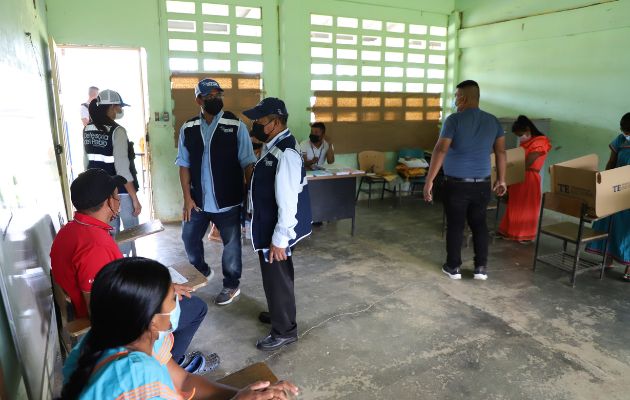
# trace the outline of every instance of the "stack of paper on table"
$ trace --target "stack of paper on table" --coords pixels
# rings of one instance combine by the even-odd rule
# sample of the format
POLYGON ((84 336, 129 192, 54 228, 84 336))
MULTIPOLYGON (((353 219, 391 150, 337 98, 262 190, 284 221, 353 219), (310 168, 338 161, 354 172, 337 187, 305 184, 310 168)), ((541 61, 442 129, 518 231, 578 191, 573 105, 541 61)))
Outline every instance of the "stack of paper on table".
POLYGON ((334 173, 324 170, 315 170, 313 171, 307 171, 307 176, 317 177, 324 176, 332 176, 333 174, 334 173))

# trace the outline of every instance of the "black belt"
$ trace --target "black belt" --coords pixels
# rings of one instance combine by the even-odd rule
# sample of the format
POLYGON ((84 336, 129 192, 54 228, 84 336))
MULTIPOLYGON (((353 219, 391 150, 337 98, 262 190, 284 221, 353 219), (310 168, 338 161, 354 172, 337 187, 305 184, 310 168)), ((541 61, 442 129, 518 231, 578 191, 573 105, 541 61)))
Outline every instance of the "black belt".
POLYGON ((491 178, 490 177, 480 178, 459 178, 455 177, 445 176, 445 181, 449 181, 467 183, 483 183, 490 182, 491 178))

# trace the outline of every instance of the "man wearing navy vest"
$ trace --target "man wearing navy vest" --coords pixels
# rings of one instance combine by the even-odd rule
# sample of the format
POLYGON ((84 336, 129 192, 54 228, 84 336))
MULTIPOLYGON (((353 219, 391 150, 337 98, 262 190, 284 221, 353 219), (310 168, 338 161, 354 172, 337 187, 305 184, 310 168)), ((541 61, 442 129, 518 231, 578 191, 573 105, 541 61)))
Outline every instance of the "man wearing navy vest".
POLYGON ((252 210, 251 235, 254 250, 258 251, 264 289, 267 300, 271 330, 267 336, 257 341, 257 349, 271 351, 297 341, 296 308, 294 290, 294 271, 292 259, 292 252, 295 244, 311 233, 311 209, 304 163, 298 143, 287 127, 288 114, 284 102, 276 98, 266 98, 252 109, 244 111, 244 115, 253 120, 252 135, 264 143, 261 156, 255 165, 250 189, 252 210))
POLYGON ((182 237, 190 263, 210 280, 213 272, 205 260, 204 255, 203 241, 210 222, 214 223, 219 230, 224 245, 222 257, 223 289, 214 301, 219 305, 229 305, 240 293, 239 285, 242 270, 241 229, 240 215, 244 194, 244 186, 251 176, 253 164, 256 160, 247 128, 233 113, 223 110, 223 91, 217 81, 210 79, 202 79, 195 88, 196 103, 202 108, 200 114, 184 123, 180 130, 178 152, 176 163, 179 167, 180 179, 184 199, 182 237))

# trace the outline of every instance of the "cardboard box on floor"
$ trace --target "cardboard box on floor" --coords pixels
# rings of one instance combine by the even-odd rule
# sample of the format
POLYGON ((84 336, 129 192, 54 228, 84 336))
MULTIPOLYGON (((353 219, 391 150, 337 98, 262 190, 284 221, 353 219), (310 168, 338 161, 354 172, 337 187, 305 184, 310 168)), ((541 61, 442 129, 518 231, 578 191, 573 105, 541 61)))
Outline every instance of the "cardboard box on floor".
MULTIPOLYGON (((508 186, 514 184, 523 182, 525 179, 525 150, 521 147, 510 149, 511 150, 506 150, 507 165, 506 170, 506 183, 508 186)), ((496 181, 497 171, 494 152, 491 155, 491 178, 493 187, 496 181)))
POLYGON ((585 202, 588 207, 588 215, 595 218, 604 217, 630 208, 630 165, 605 171, 598 171, 599 158, 595 153, 586 156, 550 166, 551 182, 551 192, 567 195, 578 198, 585 202))

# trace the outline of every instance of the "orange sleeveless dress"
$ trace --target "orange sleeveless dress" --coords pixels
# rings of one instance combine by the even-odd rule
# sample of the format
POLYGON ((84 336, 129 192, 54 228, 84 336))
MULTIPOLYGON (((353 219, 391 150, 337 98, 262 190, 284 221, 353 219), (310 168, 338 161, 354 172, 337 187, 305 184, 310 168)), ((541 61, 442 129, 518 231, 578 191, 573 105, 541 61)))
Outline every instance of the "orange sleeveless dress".
POLYGON ((551 141, 545 136, 532 137, 531 139, 520 144, 525 149, 526 157, 533 152, 542 153, 543 155, 537 158, 535 162, 526 170, 524 182, 512 185, 508 187, 508 196, 507 209, 499 227, 499 234, 510 240, 525 241, 530 241, 535 239, 536 235, 542 196, 541 179, 540 171, 544 165, 547 155, 551 148, 551 141))

